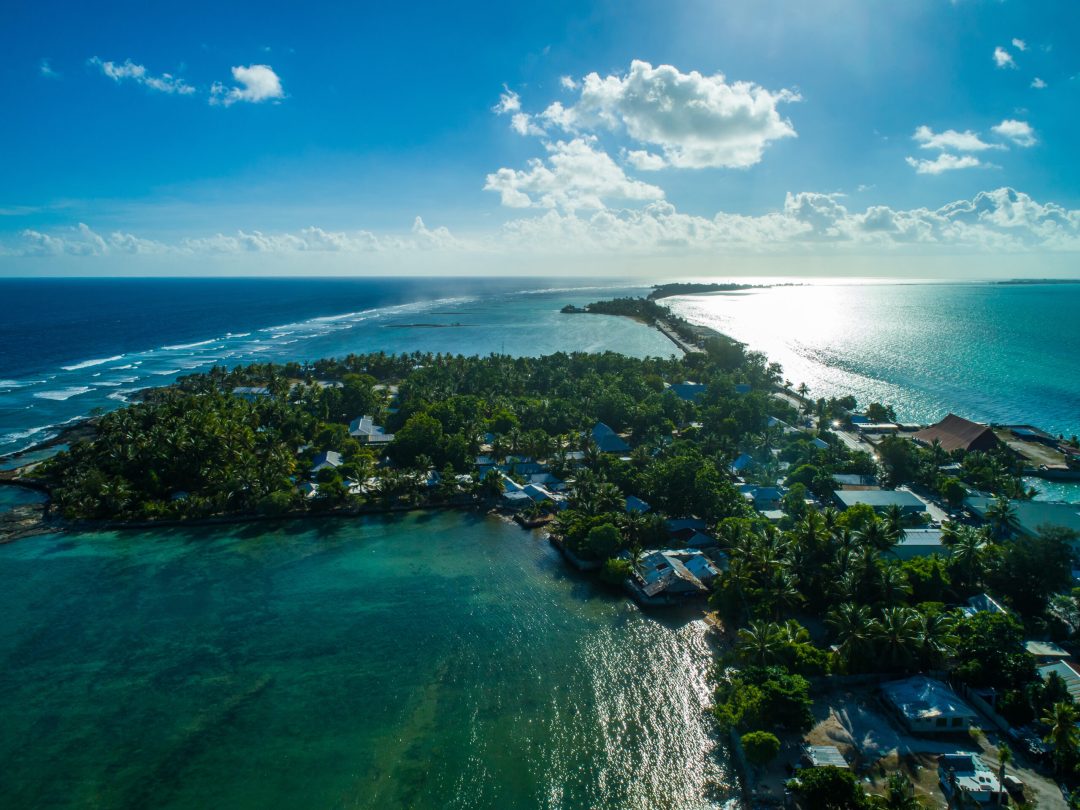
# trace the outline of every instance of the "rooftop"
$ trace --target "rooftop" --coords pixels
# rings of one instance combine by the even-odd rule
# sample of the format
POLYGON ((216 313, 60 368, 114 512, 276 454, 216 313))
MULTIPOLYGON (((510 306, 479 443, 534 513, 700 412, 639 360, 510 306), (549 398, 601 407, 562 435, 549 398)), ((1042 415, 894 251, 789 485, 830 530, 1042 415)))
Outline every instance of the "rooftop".
POLYGON ((866 504, 876 509, 880 509, 895 505, 903 509, 925 511, 926 505, 910 491, 902 490, 838 490, 833 494, 845 509, 849 508, 857 504, 866 504))
MULTIPOLYGON (((1070 504, 1062 502, 1042 501, 1017 501, 1010 502, 1015 511, 1020 530, 1024 534, 1031 536, 1036 535, 1040 526, 1046 525, 1059 526, 1080 532, 1080 504, 1070 504)), ((987 510, 992 504, 994 499, 986 497, 973 497, 965 500, 965 505, 980 518, 984 517, 987 510)))
POLYGON ((959 449, 966 451, 979 450, 985 451, 995 448, 1000 442, 988 425, 973 422, 951 413, 940 422, 913 434, 913 439, 930 446, 936 439, 947 453, 959 449))
POLYGON ((975 711, 962 701, 958 695, 941 681, 922 676, 915 677, 883 684, 881 688, 887 699, 908 719, 923 719, 943 717, 956 717, 977 718, 975 711))
POLYGON ((1055 674, 1062 678, 1071 697, 1075 700, 1080 700, 1080 674, 1068 663, 1064 661, 1060 661, 1038 667, 1038 671, 1043 680, 1047 680, 1051 674, 1055 674))

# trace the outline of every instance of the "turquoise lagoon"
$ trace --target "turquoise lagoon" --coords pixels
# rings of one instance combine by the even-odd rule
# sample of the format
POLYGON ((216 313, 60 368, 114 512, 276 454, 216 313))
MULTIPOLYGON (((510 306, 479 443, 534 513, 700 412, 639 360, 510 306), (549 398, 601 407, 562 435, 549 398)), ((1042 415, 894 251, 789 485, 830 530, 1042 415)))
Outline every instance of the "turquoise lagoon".
POLYGON ((0 547, 0 762, 0 795, 10 807, 208 808, 696 808, 733 805, 733 776, 706 715, 710 650, 700 614, 652 616, 568 570, 545 538, 497 518, 443 511, 381 519, 342 519, 193 531, 36 537, 0 547))

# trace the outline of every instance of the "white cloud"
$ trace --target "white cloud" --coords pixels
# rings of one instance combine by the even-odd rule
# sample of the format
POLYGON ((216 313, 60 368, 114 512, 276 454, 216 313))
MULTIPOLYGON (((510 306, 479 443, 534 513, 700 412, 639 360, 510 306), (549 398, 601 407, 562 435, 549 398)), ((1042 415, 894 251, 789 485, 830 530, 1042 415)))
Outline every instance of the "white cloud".
POLYGON ((565 75, 560 77, 560 83, 563 88, 570 91, 576 90, 579 85, 570 75, 565 75))
POLYGON ((1031 83, 1031 87, 1035 89, 1043 89, 1047 87, 1047 83, 1039 77, 1035 77, 1031 83))
POLYGON ((305 251, 332 254, 415 254, 420 251, 436 251, 460 256, 537 254, 563 256, 792 254, 914 250, 919 253, 1080 252, 1080 212, 1051 203, 1040 203, 1023 193, 1004 187, 936 208, 895 209, 881 204, 850 211, 840 195, 811 192, 788 193, 779 209, 755 216, 719 212, 711 217, 684 214, 662 199, 634 209, 604 209, 585 214, 555 209, 511 220, 496 232, 464 240, 442 227, 431 229, 418 217, 407 235, 374 234, 369 231, 328 231, 313 226, 296 232, 268 233, 254 231, 189 238, 171 245, 120 232, 103 237, 84 224, 50 233, 26 229, 15 242, 0 245, 0 253, 10 256, 108 257, 126 253, 142 256, 162 254, 184 258, 255 253, 288 257, 305 251))
POLYGON ((217 81, 211 87, 210 104, 229 106, 237 102, 259 103, 267 101, 275 101, 284 98, 284 91, 279 77, 269 65, 255 64, 248 66, 235 66, 231 68, 233 78, 239 86, 228 87, 217 81))
POLYGON ((583 79, 578 100, 568 108, 555 101, 542 115, 543 121, 573 133, 602 129, 625 132, 636 141, 658 147, 668 165, 682 168, 727 167, 745 168, 760 162, 765 147, 775 140, 797 136, 792 123, 779 115, 778 104, 801 100, 797 93, 786 89, 771 91, 747 81, 728 82, 722 74, 706 76, 694 71, 683 73, 668 64, 655 67, 644 61, 634 60, 627 74, 602 77, 593 72, 583 79))
POLYGON ((848 210, 836 195, 805 192, 787 195, 782 209, 754 217, 720 212, 712 218, 681 214, 669 202, 655 202, 641 209, 598 212, 587 217, 550 211, 541 216, 514 220, 503 227, 504 247, 539 252, 578 251, 601 254, 767 253, 828 250, 905 249, 986 252, 1005 251, 1080 251, 1080 210, 1067 210, 1054 204, 1041 204, 1010 188, 1001 188, 933 210, 922 208, 898 211, 887 206, 871 206, 861 212, 848 210))
POLYGON ((1022 147, 1028 147, 1033 146, 1036 142, 1033 128, 1026 122, 1013 119, 1005 119, 999 124, 992 127, 992 131, 1002 137, 1010 140, 1022 147))
POLYGON ((645 201, 663 199, 664 193, 660 188, 629 178, 607 153, 595 148, 595 138, 577 138, 544 145, 549 153, 547 160, 532 159, 527 170, 519 171, 504 167, 487 176, 484 190, 499 192, 503 206, 520 207, 560 208, 568 211, 605 208, 605 199, 645 201))
POLYGON ((666 162, 661 156, 653 154, 644 150, 633 150, 626 153, 626 159, 631 165, 640 170, 651 171, 662 169, 666 166, 666 162))
POLYGON ((1027 51, 1027 45, 1025 41, 1016 37, 1011 40, 1013 46, 1022 52, 1027 51))
POLYGON ((520 112, 521 107, 520 98, 518 94, 504 85, 504 91, 500 95, 498 103, 491 110, 498 115, 520 112))
POLYGON ((57 79, 61 78, 61 74, 52 67, 50 59, 44 58, 39 61, 39 73, 44 77, 52 79, 57 79))
POLYGON ((913 139, 920 143, 921 148, 943 150, 950 149, 958 151, 981 151, 991 149, 1003 149, 1001 145, 987 143, 981 139, 977 133, 967 130, 960 132, 950 129, 936 134, 929 126, 921 125, 915 131, 913 139))
POLYGON ((128 58, 121 64, 110 61, 103 61, 95 56, 90 59, 89 63, 98 67, 104 75, 119 83, 125 80, 130 80, 156 91, 169 94, 188 95, 195 93, 195 88, 179 77, 175 77, 168 73, 163 73, 156 76, 148 72, 145 66, 135 63, 128 58))
POLYGON ((1000 68, 1004 68, 1008 67, 1015 68, 1016 66, 1015 62, 1011 54, 1001 46, 995 48, 993 54, 993 58, 997 67, 1000 68))
POLYGON ((925 174, 936 175, 947 171, 985 166, 990 164, 984 164, 976 157, 969 155, 958 156, 947 153, 940 153, 935 160, 919 159, 908 157, 904 160, 914 168, 918 174, 925 174))

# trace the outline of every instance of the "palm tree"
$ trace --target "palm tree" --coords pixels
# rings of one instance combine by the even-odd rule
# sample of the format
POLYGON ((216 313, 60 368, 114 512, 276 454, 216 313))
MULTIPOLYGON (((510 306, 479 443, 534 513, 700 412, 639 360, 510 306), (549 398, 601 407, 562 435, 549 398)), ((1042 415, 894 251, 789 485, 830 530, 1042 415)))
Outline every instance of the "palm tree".
POLYGON ((899 772, 895 772, 889 776, 886 785, 886 790, 883 807, 887 810, 921 810, 921 805, 914 795, 914 789, 910 782, 899 772))
POLYGON ((954 564, 965 584, 972 586, 978 585, 982 577, 985 554, 988 544, 988 539, 984 530, 969 526, 960 526, 954 530, 950 530, 944 538, 945 542, 950 548, 954 564))
POLYGON ((888 535, 894 545, 902 541, 905 535, 903 514, 901 508, 896 504, 891 504, 886 510, 884 518, 885 528, 888 535))
POLYGON ((893 667, 907 668, 913 659, 913 652, 919 641, 919 626, 918 613, 909 607, 891 607, 884 610, 877 629, 882 654, 886 662, 893 667))
POLYGON ((1059 702, 1052 706, 1040 720, 1050 728, 1045 740, 1053 746, 1056 767, 1059 773, 1064 773, 1075 760, 1080 739, 1076 725, 1080 718, 1080 712, 1074 704, 1069 702, 1059 702))
POLYGON ((840 605, 829 614, 827 622, 833 630, 837 643, 838 652, 845 665, 849 670, 871 651, 876 634, 877 622, 873 619, 867 606, 849 602, 840 605))
POLYGON ((992 502, 986 512, 986 518, 990 525, 995 537, 1002 538, 1010 537, 1018 531, 1019 525, 1015 507, 1011 504, 1007 498, 999 497, 992 502))
POLYGON ((881 598, 881 602, 887 605, 895 605, 905 600, 912 592, 912 587, 902 566, 895 563, 879 567, 878 586, 881 598))
POLYGON ((858 539, 865 547, 874 549, 878 551, 888 551, 895 544, 895 540, 883 522, 876 519, 867 524, 864 528, 858 535, 858 539))
POLYGON ((1013 760, 1011 749, 1004 743, 999 744, 997 752, 999 761, 998 775, 999 789, 996 799, 999 806, 1003 803, 1005 791, 1004 783, 1006 772, 1006 766, 1013 760))
POLYGON ((954 619, 948 613, 939 613, 930 615, 918 613, 917 640, 918 656, 923 667, 933 669, 940 668, 948 656, 952 652, 955 641, 954 633, 955 625, 954 619))
POLYGON ((736 654, 744 661, 761 666, 765 666, 779 662, 784 648, 784 644, 778 625, 769 622, 759 621, 751 621, 747 627, 739 630, 736 645, 736 654))

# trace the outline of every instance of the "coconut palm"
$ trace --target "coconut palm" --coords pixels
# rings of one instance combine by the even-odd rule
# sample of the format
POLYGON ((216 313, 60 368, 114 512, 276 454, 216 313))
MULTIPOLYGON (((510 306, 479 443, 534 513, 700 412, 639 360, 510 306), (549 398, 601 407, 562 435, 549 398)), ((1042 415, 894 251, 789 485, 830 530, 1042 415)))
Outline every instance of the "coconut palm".
POLYGON ((877 622, 872 618, 869 607, 848 602, 840 605, 829 614, 827 622, 832 629, 837 643, 837 650, 844 665, 850 670, 862 659, 870 654, 876 636, 877 622))
POLYGON ((890 667, 906 669, 914 659, 915 651, 919 643, 919 622, 918 613, 911 608, 900 606, 887 608, 883 612, 877 628, 878 641, 882 657, 890 667))
POLYGON ((1006 772, 1006 766, 1011 763, 1013 758, 1011 750, 1005 743, 1001 743, 998 747, 997 752, 999 762, 998 773, 998 780, 1000 789, 996 797, 996 801, 999 806, 1004 802, 1004 783, 1006 772))
POLYGON ((952 616, 946 613, 927 614, 919 613, 917 631, 917 653, 922 667, 933 669, 940 668, 951 653, 955 643, 955 622, 952 616))
POLYGON ((878 570, 877 584, 882 604, 895 605, 904 601, 912 592, 912 587, 902 566, 895 563, 881 566, 878 570))
POLYGON ((1019 524, 1015 508, 1007 498, 999 497, 990 504, 986 512, 986 519, 990 525, 994 536, 998 538, 1007 538, 1018 532, 1019 524))
POLYGON ((905 535, 903 514, 901 508, 896 504, 891 504, 886 510, 884 517, 884 523, 886 532, 891 540, 891 544, 894 545, 902 541, 905 535))
POLYGON ((1065 773, 1075 760, 1080 740, 1080 733, 1077 729, 1077 723, 1080 719, 1080 711, 1072 702, 1058 702, 1046 711, 1040 720, 1050 728, 1044 740, 1053 746, 1056 767, 1059 773, 1065 773))
POLYGON ((969 526, 960 526, 949 531, 943 539, 951 551, 953 563, 963 582, 970 586, 977 586, 981 580, 983 573, 988 540, 985 530, 969 526))
POLYGON ((748 626, 739 630, 735 650, 740 659, 746 662, 762 666, 778 663, 782 656, 785 645, 780 632, 780 627, 774 623, 762 621, 751 621, 748 626))
POLYGON ((914 789, 910 782, 899 772, 895 772, 887 779, 883 807, 887 810, 921 810, 921 806, 914 794, 914 789))
POLYGON ((887 551, 892 548, 895 543, 894 537, 889 531, 885 523, 876 519, 869 522, 857 536, 859 541, 864 547, 874 549, 878 551, 887 551))

